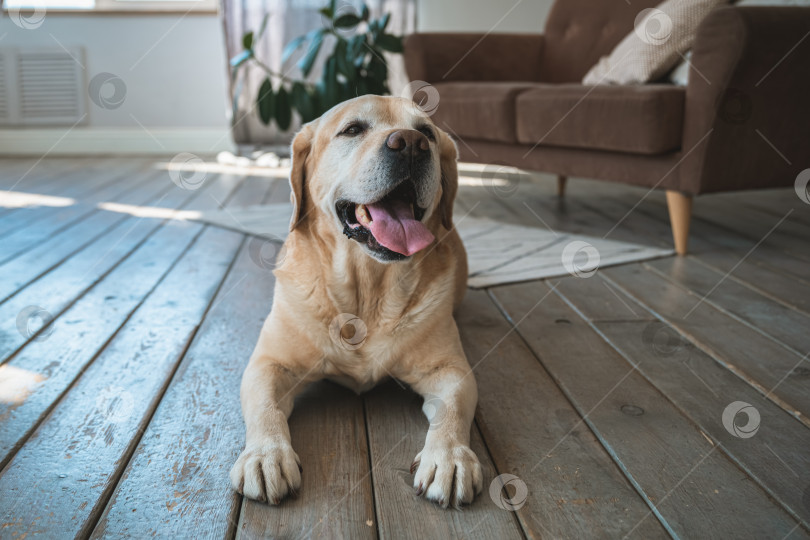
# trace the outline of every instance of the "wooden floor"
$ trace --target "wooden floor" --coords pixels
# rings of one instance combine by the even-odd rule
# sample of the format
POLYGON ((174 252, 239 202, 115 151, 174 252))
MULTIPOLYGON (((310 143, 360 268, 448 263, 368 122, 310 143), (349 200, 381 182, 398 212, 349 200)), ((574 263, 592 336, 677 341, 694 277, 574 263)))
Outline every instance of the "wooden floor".
MULTIPOLYGON (((0 204, 0 537, 87 537, 472 538, 807 538, 810 530, 810 210, 791 189, 698 198, 689 255, 601 269, 589 278, 569 277, 469 292, 457 317, 467 354, 477 377, 480 399, 471 442, 485 469, 485 492, 464 511, 442 510, 414 496, 409 468, 429 425, 420 412, 421 399, 392 381, 360 397, 330 382, 314 385, 298 400, 290 422, 293 442, 304 467, 300 496, 275 508, 243 499, 231 490, 227 474, 244 443, 238 399, 239 378, 273 298, 272 261, 262 243, 228 231, 187 221, 165 220, 173 208, 189 212, 288 200, 286 180, 210 172, 199 189, 180 189, 149 159, 91 159, 3 160, 0 170, 0 204), (494 477, 514 474, 504 494, 494 477)), ((574 178, 564 201, 557 198, 552 177, 503 189, 463 183, 455 219, 471 215, 664 247, 671 244, 663 194, 574 178)))

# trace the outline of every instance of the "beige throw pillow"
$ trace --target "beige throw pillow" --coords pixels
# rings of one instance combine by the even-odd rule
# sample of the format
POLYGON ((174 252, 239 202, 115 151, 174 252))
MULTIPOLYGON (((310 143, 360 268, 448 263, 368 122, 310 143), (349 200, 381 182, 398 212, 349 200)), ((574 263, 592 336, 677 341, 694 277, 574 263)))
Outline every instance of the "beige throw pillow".
POLYGON ((705 16, 716 6, 728 3, 728 0, 666 0, 655 8, 650 8, 640 11, 635 20, 634 31, 627 35, 614 49, 609 56, 602 57, 597 64, 590 69, 583 79, 584 85, 609 84, 642 84, 663 76, 680 60, 685 52, 690 49, 698 26, 705 16))
MULTIPOLYGON (((795 6, 810 7, 810 0, 739 0, 733 5, 738 6, 795 6)), ((690 69, 690 53, 687 53, 684 60, 671 71, 667 78, 669 82, 679 86, 687 86, 688 84, 690 69)))

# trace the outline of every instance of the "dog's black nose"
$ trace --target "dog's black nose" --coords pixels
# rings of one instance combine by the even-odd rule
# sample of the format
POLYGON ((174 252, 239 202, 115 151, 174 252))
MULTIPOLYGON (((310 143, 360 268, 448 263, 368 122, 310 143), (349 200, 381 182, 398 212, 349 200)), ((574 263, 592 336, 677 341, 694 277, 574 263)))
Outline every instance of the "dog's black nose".
POLYGON ((426 136, 420 132, 415 130, 398 130, 391 133, 386 140, 386 145, 389 150, 396 152, 401 152, 410 155, 416 155, 425 152, 429 150, 429 142, 426 136))

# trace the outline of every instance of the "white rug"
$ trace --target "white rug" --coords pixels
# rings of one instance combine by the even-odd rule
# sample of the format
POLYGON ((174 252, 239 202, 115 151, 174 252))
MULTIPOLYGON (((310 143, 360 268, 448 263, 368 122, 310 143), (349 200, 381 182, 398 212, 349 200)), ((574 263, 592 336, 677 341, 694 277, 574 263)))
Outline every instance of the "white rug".
MULTIPOLYGON (((481 288, 509 283, 571 275, 590 278, 598 268, 673 255, 673 250, 656 248, 635 244, 531 227, 518 226, 485 219, 466 217, 457 221, 456 225, 468 254, 469 274, 468 285, 472 288, 481 288)), ((283 203, 204 212, 192 219, 248 234, 282 239, 286 238, 292 205, 283 203)))

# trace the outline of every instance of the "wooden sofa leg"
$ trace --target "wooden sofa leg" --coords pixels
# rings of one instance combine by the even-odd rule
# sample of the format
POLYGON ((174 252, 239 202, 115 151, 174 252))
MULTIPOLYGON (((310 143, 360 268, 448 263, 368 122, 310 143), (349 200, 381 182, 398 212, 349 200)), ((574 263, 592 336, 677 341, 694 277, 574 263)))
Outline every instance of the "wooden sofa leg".
POLYGON ((687 250, 692 204, 692 197, 677 191, 668 190, 666 193, 667 205, 674 239, 675 249, 678 255, 686 255, 687 250))
POLYGON ((567 180, 567 176, 558 175, 557 180, 557 195, 562 198, 565 194, 567 180))

